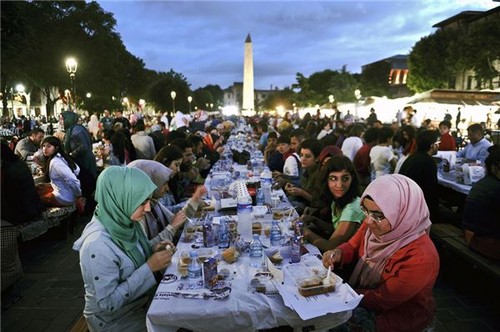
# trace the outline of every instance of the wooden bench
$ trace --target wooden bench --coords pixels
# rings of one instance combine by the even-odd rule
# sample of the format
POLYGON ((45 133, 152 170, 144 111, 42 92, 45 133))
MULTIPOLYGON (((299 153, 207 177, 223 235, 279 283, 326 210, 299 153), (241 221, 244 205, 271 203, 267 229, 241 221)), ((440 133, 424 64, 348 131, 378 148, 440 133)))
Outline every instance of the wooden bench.
POLYGON ((499 262, 484 256, 476 252, 469 248, 465 241, 463 230, 450 224, 432 224, 431 229, 430 236, 438 248, 438 249, 443 248, 448 251, 453 255, 458 256, 467 262, 472 265, 472 267, 486 273, 497 280, 500 280, 500 266, 499 262))
POLYGON ((63 207, 51 207, 46 209, 38 219, 28 222, 18 226, 21 241, 24 242, 34 239, 47 232, 51 227, 62 227, 64 232, 69 228, 70 232, 76 222, 77 214, 75 204, 71 206, 63 207))

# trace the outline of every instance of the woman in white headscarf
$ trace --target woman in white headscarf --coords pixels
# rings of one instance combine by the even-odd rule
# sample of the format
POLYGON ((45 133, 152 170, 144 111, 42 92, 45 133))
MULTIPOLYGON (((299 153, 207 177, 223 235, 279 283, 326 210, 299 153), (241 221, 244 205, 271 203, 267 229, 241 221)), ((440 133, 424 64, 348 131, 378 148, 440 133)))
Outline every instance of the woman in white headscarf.
POLYGON ((95 141, 99 138, 97 138, 99 129, 99 121, 97 115, 93 114, 90 117, 90 119, 87 125, 88 126, 88 130, 90 134, 92 137, 93 141, 95 141))
POLYGON ((151 210, 145 213, 142 224, 148 238, 153 245, 166 240, 173 241, 178 230, 182 228, 186 219, 186 213, 182 210, 175 215, 158 201, 165 194, 168 189, 168 182, 174 174, 173 171, 159 162, 150 160, 138 159, 128 164, 127 167, 136 168, 141 169, 151 180, 157 187, 152 194, 151 205, 151 210))
POLYGON ((361 207, 366 216, 362 225, 356 234, 347 242, 332 250, 325 252, 323 256, 323 263, 326 268, 338 263, 343 264, 358 261, 348 283, 359 293, 365 295, 359 306, 365 309, 363 314, 357 315, 356 311, 347 326, 361 326, 368 330, 389 331, 421 331, 434 319, 435 307, 432 291, 439 269, 439 258, 435 247, 428 234, 431 226, 428 209, 421 189, 414 181, 402 175, 395 174, 380 177, 373 181, 366 189, 361 198, 361 207), (356 319, 363 316, 362 321, 356 319))

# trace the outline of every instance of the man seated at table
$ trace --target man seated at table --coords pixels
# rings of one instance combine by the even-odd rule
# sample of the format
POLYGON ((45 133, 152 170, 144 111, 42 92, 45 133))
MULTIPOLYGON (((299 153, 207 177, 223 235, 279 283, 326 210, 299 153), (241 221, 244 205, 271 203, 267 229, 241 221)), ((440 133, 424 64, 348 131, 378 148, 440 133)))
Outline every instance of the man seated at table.
POLYGON ((425 200, 430 213, 430 219, 432 222, 436 222, 438 217, 439 211, 438 182, 437 177, 437 167, 435 162, 432 157, 437 153, 439 144, 437 144, 438 132, 431 130, 424 130, 417 135, 417 151, 408 157, 401 166, 399 173, 408 177, 415 181, 423 191, 425 200))
POLYGON ((204 179, 201 176, 198 168, 194 167, 193 162, 197 160, 193 152, 193 146, 191 142, 186 139, 179 138, 172 141, 170 144, 179 148, 183 153, 182 164, 181 162, 179 172, 170 180, 169 185, 176 200, 176 204, 188 199, 194 192, 197 185, 204 183, 204 179))
POLYGON ((485 139, 483 133, 483 129, 481 125, 476 123, 471 125, 467 128, 468 136, 470 141, 463 150, 457 151, 457 158, 465 158, 469 160, 478 160, 484 162, 488 154, 487 149, 493 144, 485 139))
POLYGON ((1 142, 1 180, 1 202, 2 220, 15 224, 21 224, 33 220, 42 213, 44 207, 36 190, 31 171, 26 162, 22 161, 18 155, 15 155, 13 151, 8 147, 7 143, 1 142))
POLYGON ((500 194, 500 145, 496 144, 488 149, 489 154, 485 161, 486 169, 486 176, 474 184, 466 199, 463 217, 463 224, 465 231, 465 238, 469 246, 474 250, 488 257, 500 260, 500 224, 497 222, 500 215, 500 206, 499 202, 500 194))
POLYGON ((22 139, 17 143, 15 150, 15 154, 19 156, 22 160, 26 160, 30 156, 34 155, 40 148, 40 144, 44 137, 45 133, 43 129, 39 128, 35 128, 30 132, 29 136, 22 139))
POLYGON ((305 207, 310 205, 312 198, 312 194, 317 188, 316 178, 318 175, 320 169, 319 156, 323 147, 322 146, 321 142, 316 139, 309 139, 301 142, 300 157, 301 167, 303 171, 300 177, 300 186, 295 185, 291 182, 287 182, 284 188, 286 193, 295 209, 300 214, 304 211, 305 207))

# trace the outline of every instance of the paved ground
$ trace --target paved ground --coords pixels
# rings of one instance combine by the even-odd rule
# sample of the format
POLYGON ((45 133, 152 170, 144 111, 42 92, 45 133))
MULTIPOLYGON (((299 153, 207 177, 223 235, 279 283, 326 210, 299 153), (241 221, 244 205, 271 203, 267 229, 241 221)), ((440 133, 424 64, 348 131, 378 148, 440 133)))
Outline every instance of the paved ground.
MULTIPOLYGON (((84 300, 84 294, 77 253, 70 249, 72 244, 81 232, 85 223, 90 217, 81 220, 74 234, 63 240, 58 240, 53 231, 25 245, 20 249, 22 262, 24 270, 24 278, 19 284, 18 288, 22 293, 22 297, 9 307, 5 309, 2 302, 1 325, 1 332, 20 331, 48 331, 52 332, 69 331, 73 325, 81 317, 84 300)), ((465 276, 469 276, 468 272, 461 270, 456 274, 440 276, 435 289, 435 296, 437 304, 437 315, 434 325, 434 331, 467 332, 500 331, 500 299, 491 296, 491 292, 486 291, 490 286, 487 279, 484 283, 479 276, 472 276, 464 283, 459 281, 465 276), (482 284, 486 290, 476 290, 471 284, 482 284), (480 294, 477 298, 470 294, 480 294)))

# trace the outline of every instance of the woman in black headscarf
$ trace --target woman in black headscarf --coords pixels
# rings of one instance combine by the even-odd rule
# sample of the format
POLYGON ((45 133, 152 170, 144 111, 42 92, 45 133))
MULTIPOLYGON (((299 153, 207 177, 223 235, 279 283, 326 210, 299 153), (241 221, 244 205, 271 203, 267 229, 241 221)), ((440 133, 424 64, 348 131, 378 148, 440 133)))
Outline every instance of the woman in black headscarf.
POLYGON ((66 111, 61 114, 63 121, 65 131, 64 144, 64 149, 67 154, 74 159, 80 168, 80 173, 79 177, 82 191, 82 196, 86 198, 87 204, 91 209, 94 205, 92 195, 96 187, 97 170, 95 157, 92 151, 92 144, 90 135, 86 128, 77 123, 79 115, 71 111, 66 111))

